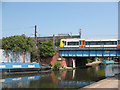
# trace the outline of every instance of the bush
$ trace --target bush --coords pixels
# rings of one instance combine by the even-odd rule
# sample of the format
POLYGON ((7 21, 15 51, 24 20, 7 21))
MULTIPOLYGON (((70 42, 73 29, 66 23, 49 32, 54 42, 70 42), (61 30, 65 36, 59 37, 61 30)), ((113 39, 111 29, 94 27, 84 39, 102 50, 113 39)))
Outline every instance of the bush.
POLYGON ((91 63, 91 60, 89 59, 87 59, 87 63, 91 63))
POLYGON ((61 65, 61 63, 60 62, 56 62, 53 68, 53 70, 59 70, 61 65))
POLYGON ((50 64, 50 68, 51 67, 54 65, 50 64))
POLYGON ((62 68, 65 69, 64 65, 63 64, 62 68))
POLYGON ((94 57, 93 61, 96 61, 97 59, 97 57, 94 57))

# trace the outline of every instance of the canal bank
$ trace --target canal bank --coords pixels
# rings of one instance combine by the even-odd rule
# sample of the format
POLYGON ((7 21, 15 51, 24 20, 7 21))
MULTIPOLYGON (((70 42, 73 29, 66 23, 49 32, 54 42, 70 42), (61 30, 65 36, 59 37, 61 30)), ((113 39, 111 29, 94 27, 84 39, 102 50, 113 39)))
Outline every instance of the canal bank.
MULTIPOLYGON (((113 77, 109 77, 109 78, 104 79, 90 85, 83 87, 82 89, 95 88, 102 88, 100 89, 105 88, 111 88, 120 89, 119 84, 120 80, 116 79, 118 78, 113 77)), ((81 90, 81 89, 80 88, 80 90, 81 90)))

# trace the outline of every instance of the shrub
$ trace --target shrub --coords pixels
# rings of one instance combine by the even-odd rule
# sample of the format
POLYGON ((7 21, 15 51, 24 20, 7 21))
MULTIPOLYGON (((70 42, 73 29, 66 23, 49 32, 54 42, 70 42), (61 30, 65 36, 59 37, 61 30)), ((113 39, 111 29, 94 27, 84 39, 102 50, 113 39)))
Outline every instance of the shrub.
POLYGON ((54 65, 50 64, 50 68, 51 67, 54 65))
POLYGON ((61 63, 60 62, 56 62, 54 66, 53 70, 59 70, 61 65, 61 63))
POLYGON ((62 68, 65 69, 64 65, 63 64, 62 68))

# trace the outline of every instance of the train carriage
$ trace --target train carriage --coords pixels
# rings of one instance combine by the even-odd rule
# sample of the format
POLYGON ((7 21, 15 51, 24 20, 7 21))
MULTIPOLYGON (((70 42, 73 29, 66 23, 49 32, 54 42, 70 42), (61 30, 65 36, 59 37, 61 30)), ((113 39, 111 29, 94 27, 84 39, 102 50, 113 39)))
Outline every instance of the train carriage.
POLYGON ((61 39, 60 42, 60 48, 120 48, 120 40, 116 39, 77 39, 73 38, 75 39, 61 39))

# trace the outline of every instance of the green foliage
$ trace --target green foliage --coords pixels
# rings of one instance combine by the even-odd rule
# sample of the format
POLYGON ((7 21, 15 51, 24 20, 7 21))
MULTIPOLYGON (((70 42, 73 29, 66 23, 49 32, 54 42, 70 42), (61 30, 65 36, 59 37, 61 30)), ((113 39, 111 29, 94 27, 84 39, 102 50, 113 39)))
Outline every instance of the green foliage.
POLYGON ((50 68, 51 67, 54 65, 50 64, 50 68))
POLYGON ((38 46, 39 57, 41 58, 45 58, 52 57, 54 54, 55 56, 56 50, 54 48, 53 43, 50 39, 48 42, 44 42, 38 46))
POLYGON ((78 36, 72 36, 72 38, 81 38, 78 36))
POLYGON ((91 63, 92 61, 92 57, 88 57, 90 58, 87 58, 87 63, 91 63))
POLYGON ((96 61, 97 57, 94 57, 93 61, 96 61))
POLYGON ((106 56, 104 60, 108 60, 108 56, 107 58, 106 56))
POLYGON ((33 51, 31 53, 31 60, 32 62, 37 61, 39 61, 38 49, 34 47, 33 51))
POLYGON ((62 68, 65 69, 64 65, 63 64, 62 68))
POLYGON ((61 63, 60 62, 56 62, 53 68, 53 70, 59 70, 61 65, 61 63))
POLYGON ((95 61, 96 61, 97 57, 88 57, 87 59, 87 63, 91 63, 95 61))
POLYGON ((15 35, 17 36, 5 37, 7 38, 2 38, 2 49, 8 50, 19 51, 27 51, 32 52, 34 44, 34 43, 30 37, 26 37, 25 35, 18 36, 20 35, 15 35))

